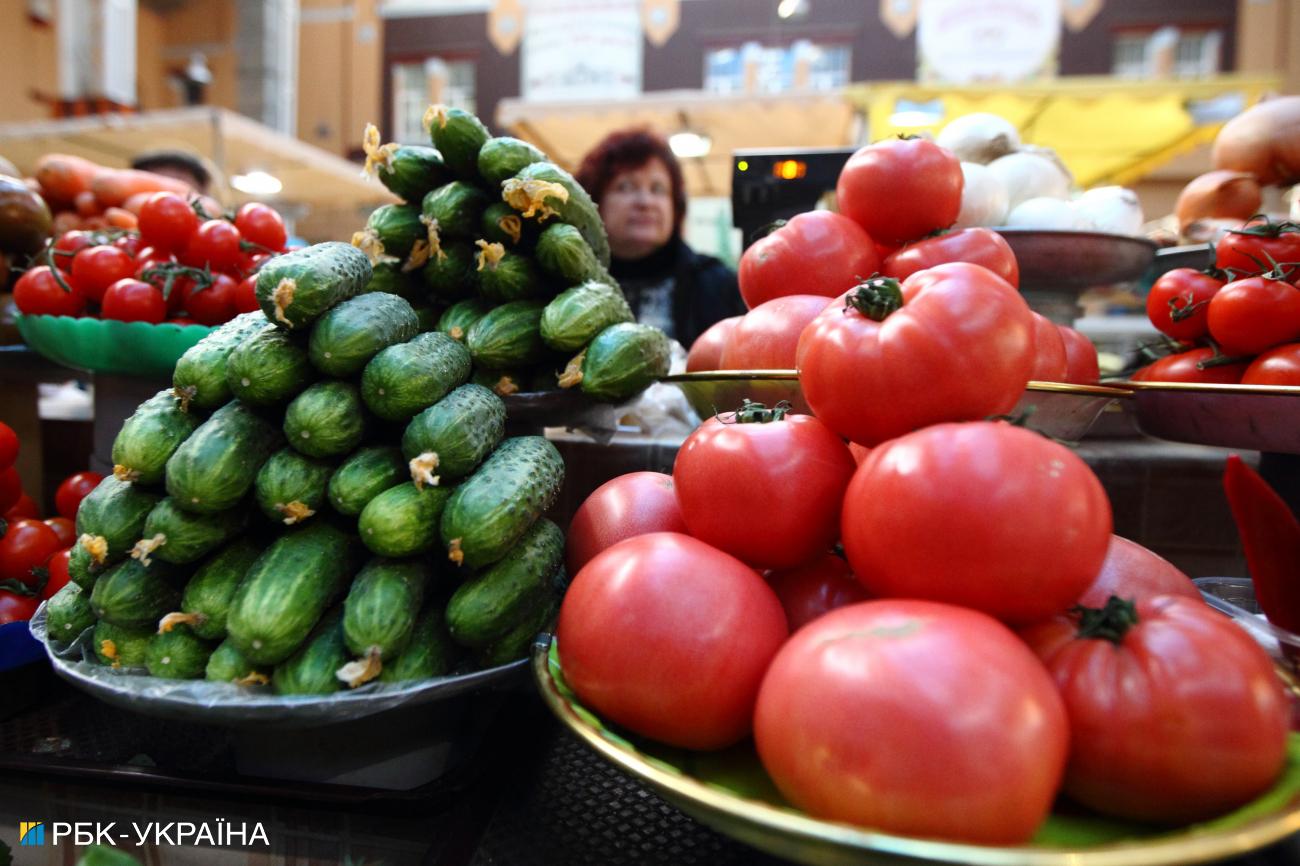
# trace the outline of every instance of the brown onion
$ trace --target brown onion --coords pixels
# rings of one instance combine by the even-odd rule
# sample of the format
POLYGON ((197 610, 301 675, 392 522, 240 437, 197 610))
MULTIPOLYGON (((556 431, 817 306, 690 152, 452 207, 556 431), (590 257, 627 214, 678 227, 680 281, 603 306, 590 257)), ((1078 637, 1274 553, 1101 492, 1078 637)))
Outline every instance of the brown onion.
POLYGON ((1201 175, 1189 182, 1180 193, 1174 210, 1181 231, 1193 221, 1204 218, 1236 218, 1244 220, 1259 212, 1261 205, 1261 189, 1252 174, 1240 171, 1216 170, 1201 175))
POLYGON ((1249 172, 1263 185, 1289 185, 1300 182, 1300 96, 1287 96, 1260 102, 1228 122, 1219 133, 1213 148, 1213 161, 1216 168, 1249 172))

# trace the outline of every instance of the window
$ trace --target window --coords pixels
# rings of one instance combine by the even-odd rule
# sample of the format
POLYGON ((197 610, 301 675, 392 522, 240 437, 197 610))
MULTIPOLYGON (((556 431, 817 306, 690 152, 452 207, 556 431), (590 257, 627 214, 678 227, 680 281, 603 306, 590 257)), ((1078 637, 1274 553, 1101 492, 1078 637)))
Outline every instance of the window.
POLYGON ((1116 77, 1127 78, 1142 78, 1148 75, 1146 57, 1149 34, 1120 34, 1115 38, 1113 72, 1116 77))
POLYGON ((1175 78, 1193 78, 1211 76, 1218 72, 1220 64, 1220 46, 1222 35, 1220 31, 1200 31, 1181 34, 1176 50, 1174 68, 1175 78))
POLYGON ((734 93, 746 91, 752 74, 752 87, 758 93, 777 93, 798 89, 831 90, 843 87, 849 83, 851 51, 847 44, 816 44, 802 40, 791 45, 771 46, 749 43, 743 46, 712 49, 705 53, 705 90, 717 93, 734 93))
POLYGON ((1222 30, 1183 30, 1171 27, 1166 27, 1153 31, 1147 30, 1118 33, 1114 39, 1112 72, 1116 77, 1131 78, 1170 77, 1184 79, 1212 76, 1220 71, 1222 30))
POLYGON ((476 113, 475 63, 471 60, 446 61, 436 57, 420 61, 396 64, 391 68, 393 100, 393 127, 395 140, 406 143, 428 143, 428 136, 422 125, 423 115, 430 104, 439 101, 449 106, 476 113))

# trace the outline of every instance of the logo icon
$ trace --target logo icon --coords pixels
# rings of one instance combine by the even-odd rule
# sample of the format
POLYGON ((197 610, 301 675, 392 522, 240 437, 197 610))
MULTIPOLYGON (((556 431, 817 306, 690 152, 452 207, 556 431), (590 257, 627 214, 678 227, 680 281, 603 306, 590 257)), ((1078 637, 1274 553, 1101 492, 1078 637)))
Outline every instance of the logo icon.
POLYGON ((45 843, 45 827, 43 822, 32 822, 22 821, 20 824, 20 846, 43 846, 45 843))

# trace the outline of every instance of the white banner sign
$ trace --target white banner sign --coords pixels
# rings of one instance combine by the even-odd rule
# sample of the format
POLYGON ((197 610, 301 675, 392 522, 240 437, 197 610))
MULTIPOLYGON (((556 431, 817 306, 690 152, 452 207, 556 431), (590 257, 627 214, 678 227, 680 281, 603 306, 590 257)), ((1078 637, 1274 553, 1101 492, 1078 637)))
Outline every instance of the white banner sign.
POLYGON ((923 81, 955 83, 1010 82, 1055 75, 1061 26, 1060 1, 1055 0, 924 0, 920 5, 917 30, 918 60, 918 78, 923 81))
POLYGON ((522 97, 531 101, 626 98, 640 94, 642 83, 642 27, 639 0, 532 0, 527 6, 521 57, 522 97))

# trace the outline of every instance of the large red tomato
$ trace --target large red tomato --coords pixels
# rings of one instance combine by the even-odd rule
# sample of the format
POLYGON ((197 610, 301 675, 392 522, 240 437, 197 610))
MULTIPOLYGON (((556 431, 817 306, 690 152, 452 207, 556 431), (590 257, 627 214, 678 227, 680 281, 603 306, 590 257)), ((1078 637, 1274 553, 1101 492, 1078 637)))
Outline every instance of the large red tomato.
POLYGON ((1096 347, 1088 337, 1074 328, 1062 325, 1057 325, 1063 340, 1067 358, 1066 383, 1088 385, 1097 384, 1100 378, 1099 361, 1096 347))
POLYGON ((709 371, 722 369, 721 363, 725 346, 736 326, 744 316, 735 316, 720 320, 701 333, 692 344, 687 356, 686 372, 709 371))
POLYGON ((1143 546, 1117 535, 1112 535, 1101 569, 1091 584, 1080 596, 1077 603, 1087 607, 1102 607, 1113 594, 1129 600, 1142 600, 1159 595, 1175 595, 1200 600, 1202 596, 1188 576, 1171 563, 1143 546))
POLYGON ((1241 379, 1241 384, 1300 386, 1300 343, 1291 343, 1274 348, 1256 358, 1246 370, 1241 379))
POLYGON ((857 471, 845 495, 841 532, 848 560, 858 578, 874 596, 931 599, 975 608, 1012 623, 1031 623, 1069 608, 1099 572, 1110 540, 1112 521, 1110 505, 1100 481, 1075 453, 1037 433, 1002 422, 973 422, 929 427, 877 447, 857 471))
POLYGON ((642 471, 621 475, 601 485, 584 501, 575 513, 569 528, 566 541, 566 569, 573 576, 589 561, 602 551, 627 538, 652 532, 688 532, 678 505, 672 476, 656 472, 642 471))
POLYGON ((1160 596, 1132 603, 1114 597, 1103 610, 1086 609, 1079 624, 1064 616, 1026 630, 1023 635, 1040 655, 1061 691, 1070 720, 1070 760, 1063 789, 1075 800, 1102 813, 1146 821, 1183 823, 1211 818, 1249 801, 1270 787, 1284 767, 1290 708, 1267 654, 1241 627, 1204 604, 1184 598, 1160 596))
POLYGON ((837 303, 822 295, 788 295, 767 302, 749 311, 734 328, 723 350, 722 369, 753 370, 794 369, 801 334, 807 325, 830 304, 837 303))
POLYGON ((1206 347, 1166 356, 1138 370, 1131 378, 1135 381, 1150 381, 1227 384, 1238 384, 1249 365, 1249 361, 1222 362, 1229 359, 1216 353, 1214 349, 1206 347))
POLYGON ((936 230, 949 228, 959 215, 963 182, 959 159, 932 141, 919 138, 885 140, 861 148, 849 158, 838 179, 836 189, 839 210, 862 226, 874 240, 896 245, 919 239, 936 230))
POLYGON ((951 262, 966 262, 983 266, 994 272, 1014 287, 1018 287, 1019 274, 1018 263, 1013 251, 1001 235, 987 228, 978 227, 955 230, 905 246, 883 261, 881 273, 902 280, 920 270, 951 262))
POLYGON ((759 695, 753 730, 761 762, 782 793, 795 805, 817 817, 857 824, 890 833, 989 844, 1015 844, 1028 840, 1048 814, 1065 766, 1069 734, 1062 702, 1044 668, 1024 644, 1004 626, 979 612, 926 601, 882 600, 852 605, 829 613, 794 634, 772 662, 759 695))
POLYGON ((951 263, 913 274, 901 285, 890 279, 871 280, 830 305, 810 324, 801 339, 799 366, 802 391, 810 407, 832 430, 853 441, 870 446, 927 425, 945 421, 972 420, 1009 412, 1021 397, 1034 362, 1034 327, 1031 312, 1019 293, 998 276, 978 265, 951 263))
POLYGON ((1041 314, 1031 311, 1034 323, 1034 363, 1030 374, 1031 380, 1047 382, 1065 382, 1068 378, 1069 368, 1068 357, 1063 336, 1057 326, 1041 314))
POLYGON ((784 414, 783 410, 762 410, 761 406, 708 419, 683 442, 675 461, 673 474, 680 511, 692 535, 758 568, 784 568, 804 563, 835 544, 844 492, 856 464, 844 443, 814 416, 784 414))
POLYGON ((97 487, 103 479, 104 475, 91 471, 82 471, 69 476, 60 483, 55 494, 55 503, 58 514, 63 517, 75 520, 77 511, 82 499, 97 487))
POLYGON ((753 309, 776 298, 796 294, 835 297, 875 274, 881 266, 871 236, 857 223, 843 215, 827 211, 813 211, 795 216, 775 231, 751 245, 741 257, 738 270, 739 290, 748 308, 753 309))
POLYGON ((869 597, 844 559, 831 553, 824 553, 810 562, 791 568, 772 571, 767 574, 767 580, 781 601, 791 632, 830 611, 853 603, 864 601, 869 597))
POLYGON ((557 627, 558 651, 566 680, 585 705, 610 720, 658 741, 693 749, 718 749, 739 741, 750 731, 757 692, 767 667, 789 633, 778 598, 758 574, 738 560, 691 537, 675 533, 654 533, 627 539, 596 556, 574 577, 562 604, 557 627))
POLYGON ((1190 268, 1178 268, 1162 274, 1153 284, 1147 296, 1146 311, 1149 319, 1157 330, 1177 340, 1189 342, 1200 340, 1208 334, 1208 309, 1210 301, 1226 282, 1213 275, 1190 268))
POLYGON ((33 570, 44 566, 49 558, 62 547, 57 534, 52 528, 38 520, 22 519, 6 525, 4 534, 0 538, 0 581, 13 580, 35 587, 40 580, 33 570))
MULTIPOLYGON (((1288 263, 1292 265, 1300 261, 1300 227, 1288 222, 1275 223, 1265 220, 1261 222, 1252 221, 1243 228, 1229 231, 1217 242, 1215 268, 1226 271, 1231 270, 1234 276, 1254 275, 1271 270, 1275 264, 1288 263)), ((1300 277, 1300 269, 1291 270, 1288 280, 1294 281, 1300 277)))
POLYGON ((1209 332, 1224 354, 1231 356, 1257 355, 1279 345, 1300 339, 1300 289, 1290 283, 1263 277, 1252 277, 1229 283, 1215 294, 1208 307, 1209 332))

